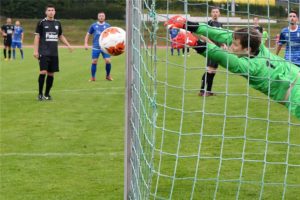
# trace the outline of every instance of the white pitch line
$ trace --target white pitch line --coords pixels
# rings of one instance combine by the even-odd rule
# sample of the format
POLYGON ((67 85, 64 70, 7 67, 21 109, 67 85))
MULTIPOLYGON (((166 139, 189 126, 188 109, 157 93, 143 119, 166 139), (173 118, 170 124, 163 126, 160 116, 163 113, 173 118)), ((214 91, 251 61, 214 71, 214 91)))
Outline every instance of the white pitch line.
MULTIPOLYGON (((125 88, 123 87, 110 87, 108 88, 89 88, 83 89, 85 88, 77 89, 73 89, 57 90, 53 91, 56 92, 76 92, 91 91, 106 90, 110 91, 108 90, 119 90, 124 89, 125 91, 125 88)), ((0 94, 14 94, 31 93, 37 93, 36 89, 31 91, 8 91, 0 92, 0 94)))
POLYGON ((67 153, 54 152, 38 153, 22 153, 12 152, 10 153, 0 153, 0 157, 15 157, 13 156, 19 157, 17 156, 24 157, 94 157, 113 156, 124 156, 124 154, 123 152, 119 152, 101 153, 77 153, 73 152, 67 153))

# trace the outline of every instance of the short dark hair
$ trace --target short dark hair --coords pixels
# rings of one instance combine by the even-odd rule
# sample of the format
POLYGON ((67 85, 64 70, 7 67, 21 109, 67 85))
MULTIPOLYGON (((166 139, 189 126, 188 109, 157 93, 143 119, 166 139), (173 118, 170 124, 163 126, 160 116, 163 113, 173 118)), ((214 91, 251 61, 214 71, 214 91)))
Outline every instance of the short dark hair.
POLYGON ((297 11, 293 10, 292 9, 289 13, 289 14, 292 13, 296 14, 297 18, 298 16, 298 15, 297 11))
POLYGON ((216 9, 220 11, 220 8, 216 6, 213 6, 211 9, 211 11, 216 9))
POLYGON ((49 8, 54 8, 55 10, 55 6, 53 4, 49 4, 45 7, 45 11, 49 8))
POLYGON ((250 47, 251 49, 251 53, 255 55, 259 52, 259 48, 261 43, 261 35, 258 31, 253 28, 243 28, 235 31, 234 31, 233 35, 234 39, 239 39, 240 41, 240 43, 243 48, 247 48, 250 47), (250 42, 249 40, 250 38, 250 42))

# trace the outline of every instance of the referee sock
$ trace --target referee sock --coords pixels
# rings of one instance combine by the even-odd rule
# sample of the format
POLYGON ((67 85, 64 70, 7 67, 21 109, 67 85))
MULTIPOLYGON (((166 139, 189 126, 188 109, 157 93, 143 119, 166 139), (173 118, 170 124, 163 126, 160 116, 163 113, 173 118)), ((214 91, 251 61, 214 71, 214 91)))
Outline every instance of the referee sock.
POLYGON ((91 74, 92 78, 95 78, 96 73, 97 69, 97 64, 92 64, 91 67, 91 74))
POLYGON ((213 78, 214 80, 215 73, 207 73, 207 91, 211 92, 212 87, 213 83, 213 78))
POLYGON ((110 75, 111 67, 111 63, 106 63, 106 76, 109 76, 110 75))
POLYGON ((8 57, 10 60, 11 56, 11 49, 9 49, 8 52, 8 57))
POLYGON ((39 95, 42 95, 43 93, 43 89, 45 78, 46 75, 44 74, 40 74, 38 79, 39 87, 39 95))
POLYGON ((207 77, 207 72, 205 72, 202 77, 201 88, 200 92, 204 92, 205 90, 205 88, 208 76, 207 77))
POLYGON ((54 78, 53 76, 49 76, 48 74, 46 82, 46 87, 45 96, 49 96, 50 91, 52 87, 54 78))
POLYGON ((15 49, 13 49, 13 59, 15 59, 15 55, 16 53, 15 49))
POLYGON ((7 56, 7 52, 5 48, 3 50, 4 57, 6 60, 7 56))

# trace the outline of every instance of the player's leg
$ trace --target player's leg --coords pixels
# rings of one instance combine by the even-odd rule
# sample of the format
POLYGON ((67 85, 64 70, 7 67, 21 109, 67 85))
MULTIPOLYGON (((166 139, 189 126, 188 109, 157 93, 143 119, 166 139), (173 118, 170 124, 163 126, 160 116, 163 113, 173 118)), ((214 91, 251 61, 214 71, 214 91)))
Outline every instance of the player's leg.
POLYGON ((12 41, 10 38, 8 41, 8 59, 11 60, 11 47, 12 41))
POLYGON ((101 50, 93 49, 92 52, 92 57, 91 72, 91 77, 89 81, 94 81, 97 79, 95 79, 97 68, 97 64, 99 56, 101 52, 101 50))
POLYGON ((207 75, 207 91, 209 95, 215 95, 210 91, 212 91, 212 87, 214 78, 216 73, 217 68, 217 64, 213 64, 210 66, 208 66, 207 75))
POLYGON ((46 75, 47 73, 49 62, 47 57, 43 56, 40 55, 39 59, 40 71, 38 79, 38 90, 39 88, 38 100, 40 101, 44 100, 43 91, 44 84, 46 75))
POLYGON ((59 63, 58 56, 51 56, 49 62, 49 67, 47 73, 46 86, 45 95, 45 99, 48 100, 52 100, 52 98, 50 94, 50 91, 53 85, 54 79, 54 73, 59 71, 59 63))
POLYGON ((111 81, 114 79, 111 77, 110 71, 111 73, 111 66, 112 68, 111 63, 110 55, 107 54, 103 52, 101 52, 103 59, 104 57, 105 62, 106 76, 106 80, 111 81))
POLYGON ((4 38, 3 44, 4 42, 4 47, 3 51, 4 59, 7 60, 7 50, 8 46, 7 43, 8 45, 7 41, 8 43, 7 38, 4 38))
POLYGON ((7 48, 8 50, 7 46, 4 46, 3 53, 5 61, 7 61, 7 48))
POLYGON ((46 86, 44 98, 47 100, 52 100, 52 98, 50 94, 50 91, 53 85, 54 79, 54 72, 47 72, 46 86))
POLYGON ((22 43, 20 42, 18 42, 17 45, 18 49, 19 48, 22 60, 23 58, 24 60, 24 55, 22 47, 22 43))
POLYGON ((171 50, 171 54, 173 57, 174 52, 174 48, 172 46, 170 50, 171 50))
POLYGON ((13 58, 14 60, 16 58, 16 54, 15 49, 17 45, 16 46, 16 42, 12 42, 12 46, 13 58))

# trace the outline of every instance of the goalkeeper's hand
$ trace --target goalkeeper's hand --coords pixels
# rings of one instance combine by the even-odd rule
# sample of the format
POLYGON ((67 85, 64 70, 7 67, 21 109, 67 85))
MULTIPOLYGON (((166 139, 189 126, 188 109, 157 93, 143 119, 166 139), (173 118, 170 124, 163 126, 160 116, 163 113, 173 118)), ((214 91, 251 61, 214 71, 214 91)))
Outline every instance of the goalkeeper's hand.
POLYGON ((186 45, 187 45, 191 47, 197 46, 197 44, 198 38, 195 36, 190 32, 183 29, 180 29, 180 30, 175 38, 172 39, 172 47, 178 49, 184 48, 185 46, 186 45))
POLYGON ((184 17, 176 15, 176 16, 171 17, 171 18, 164 23, 164 26, 168 26, 168 29, 173 28, 184 28, 186 21, 186 19, 184 17))

